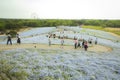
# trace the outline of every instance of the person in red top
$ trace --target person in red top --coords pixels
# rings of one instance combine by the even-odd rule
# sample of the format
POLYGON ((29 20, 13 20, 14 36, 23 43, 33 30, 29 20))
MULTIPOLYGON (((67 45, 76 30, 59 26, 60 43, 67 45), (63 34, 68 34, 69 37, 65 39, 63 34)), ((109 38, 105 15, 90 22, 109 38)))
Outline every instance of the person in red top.
POLYGON ((86 52, 87 51, 88 45, 87 44, 87 40, 84 44, 84 48, 86 52))

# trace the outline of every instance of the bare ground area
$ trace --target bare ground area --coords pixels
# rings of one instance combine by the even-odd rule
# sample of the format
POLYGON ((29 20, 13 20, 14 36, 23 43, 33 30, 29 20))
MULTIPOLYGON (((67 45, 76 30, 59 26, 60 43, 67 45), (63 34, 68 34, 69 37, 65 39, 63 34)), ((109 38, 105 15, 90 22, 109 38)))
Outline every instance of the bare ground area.
POLYGON ((113 30, 120 31, 120 28, 104 28, 107 30, 113 30))
MULTIPOLYGON (((83 50, 85 49, 81 48, 74 49, 74 46, 66 45, 63 46, 59 45, 52 45, 50 46, 46 44, 19 44, 21 45, 17 44, 12 44, 14 45, 0 45, 0 51, 13 49, 22 48, 26 49, 29 48, 35 48, 40 49, 38 48, 43 49, 56 49, 69 50, 83 50)), ((88 51, 101 52, 105 52, 112 51, 112 48, 100 45, 92 45, 94 46, 90 46, 88 49, 88 51)))

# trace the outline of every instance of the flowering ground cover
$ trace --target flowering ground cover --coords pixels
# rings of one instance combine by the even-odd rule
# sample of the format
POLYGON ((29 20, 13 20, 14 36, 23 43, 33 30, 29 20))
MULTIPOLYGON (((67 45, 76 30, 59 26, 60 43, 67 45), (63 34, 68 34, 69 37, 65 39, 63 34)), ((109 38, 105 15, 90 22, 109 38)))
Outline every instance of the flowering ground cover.
MULTIPOLYGON (((108 52, 99 52, 79 50, 74 50, 54 49, 41 49, 35 48, 25 49, 21 48, 8 50, 0 51, 0 80, 120 80, 120 38, 110 35, 109 33, 97 30, 84 29, 76 27, 62 27, 59 29, 66 29, 62 35, 67 35, 69 39, 65 40, 65 44, 68 45, 72 45, 74 44, 73 41, 74 36, 81 37, 87 40, 92 37, 93 41, 97 38, 96 37, 98 38, 98 43, 99 45, 108 46, 112 48, 112 51, 108 52), (118 42, 115 41, 118 40, 118 42), (71 31, 70 33, 68 32, 71 31)), ((47 30, 46 33, 43 34, 41 33, 37 35, 36 34, 31 37, 28 35, 21 33, 24 37, 21 37, 22 41, 22 43, 41 43, 48 44, 48 37, 45 36, 49 33, 48 32, 47 30)), ((60 39, 56 38, 51 38, 52 43, 55 44, 60 44, 60 39)), ((55 35, 61 35, 60 32, 56 31, 52 32, 57 34, 55 35)), ((4 44, 7 42, 5 41, 1 41, 0 44, 4 44)), ((13 39, 13 43, 15 44, 16 40, 17 39, 13 39)))

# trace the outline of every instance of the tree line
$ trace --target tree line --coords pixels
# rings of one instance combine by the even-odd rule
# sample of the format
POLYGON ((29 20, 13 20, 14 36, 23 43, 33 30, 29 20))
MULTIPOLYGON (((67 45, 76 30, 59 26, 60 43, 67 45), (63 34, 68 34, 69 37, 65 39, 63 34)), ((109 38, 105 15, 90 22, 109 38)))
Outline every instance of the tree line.
POLYGON ((119 27, 120 29, 120 20, 98 20, 88 19, 74 20, 59 19, 0 19, 0 32, 5 32, 7 30, 19 30, 20 28, 29 27, 50 27, 65 26, 73 26, 86 25, 97 26, 108 27, 112 27, 117 28, 119 27))

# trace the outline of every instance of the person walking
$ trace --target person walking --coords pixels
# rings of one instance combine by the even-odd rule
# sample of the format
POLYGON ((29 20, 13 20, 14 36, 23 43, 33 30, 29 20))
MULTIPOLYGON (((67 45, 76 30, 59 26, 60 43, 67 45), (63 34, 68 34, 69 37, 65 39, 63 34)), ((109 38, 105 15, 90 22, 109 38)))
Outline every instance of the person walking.
POLYGON ((74 44, 75 50, 77 47, 78 41, 79 40, 75 39, 74 44))
POLYGON ((84 48, 86 52, 87 51, 88 45, 87 44, 87 40, 84 44, 84 48))
POLYGON ((64 38, 62 36, 61 41, 61 48, 63 48, 64 42, 64 38))
POLYGON ((97 43, 97 39, 96 37, 95 44, 96 46, 97 43))
POLYGON ((48 43, 49 41, 49 46, 51 46, 51 40, 49 35, 48 43))
POLYGON ((12 41, 10 33, 8 33, 7 40, 7 45, 8 45, 9 41, 12 46, 12 41))
POLYGON ((84 45, 85 41, 83 40, 82 44, 82 48, 84 48, 84 45))
POLYGON ((19 34, 16 35, 17 39, 17 43, 20 44, 21 44, 21 40, 19 34))
POLYGON ((80 40, 79 38, 78 43, 78 47, 81 47, 80 40))

